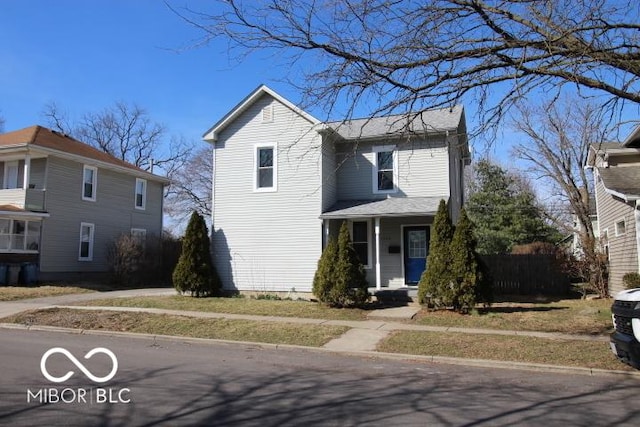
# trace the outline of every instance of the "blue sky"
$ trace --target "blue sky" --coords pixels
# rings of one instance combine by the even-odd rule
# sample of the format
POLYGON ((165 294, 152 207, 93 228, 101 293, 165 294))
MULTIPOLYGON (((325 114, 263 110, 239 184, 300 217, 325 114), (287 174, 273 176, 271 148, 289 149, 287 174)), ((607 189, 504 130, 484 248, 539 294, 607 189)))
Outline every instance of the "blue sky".
MULTIPOLYGON (((165 125, 170 135, 183 136, 192 141, 200 141, 202 134, 231 108, 261 83, 265 83, 293 102, 300 103, 300 95, 282 79, 295 76, 296 70, 290 70, 266 53, 249 55, 241 64, 228 58, 237 56, 238 52, 228 53, 224 42, 191 49, 202 34, 175 14, 160 0, 0 0, 0 114, 5 120, 5 132, 37 124, 47 125, 42 113, 46 104, 54 102, 72 118, 111 106, 117 101, 137 104, 146 109, 151 119, 165 125)), ((499 140, 492 146, 493 156, 507 166, 513 166, 513 159, 508 155, 510 144, 519 139, 505 125, 498 134, 499 140)), ((168 0, 178 11, 186 6, 194 10, 215 13, 211 2, 204 0, 168 0)), ((465 105, 469 130, 475 127, 472 105, 465 105)), ((321 119, 325 118, 322 111, 308 111, 321 119)), ((481 141, 473 141, 477 151, 483 148, 481 141)), ((635 107, 633 118, 637 117, 638 111, 635 107)))
MULTIPOLYGON (((160 0, 2 0, 0 4, 0 114, 5 120, 5 132, 37 124, 47 125, 42 112, 47 103, 54 102, 72 117, 100 110, 119 101, 137 104, 147 110, 151 118, 166 125, 170 133, 198 141, 203 133, 241 99, 261 83, 265 83, 292 101, 299 102, 297 95, 289 86, 278 81, 280 73, 267 57, 253 56, 240 65, 229 61, 225 45, 213 45, 192 49, 184 49, 193 45, 201 34, 177 16, 160 0)), ((192 9, 211 9, 205 0, 188 2, 192 9)), ((173 1, 174 7, 183 7, 185 2, 173 1)))

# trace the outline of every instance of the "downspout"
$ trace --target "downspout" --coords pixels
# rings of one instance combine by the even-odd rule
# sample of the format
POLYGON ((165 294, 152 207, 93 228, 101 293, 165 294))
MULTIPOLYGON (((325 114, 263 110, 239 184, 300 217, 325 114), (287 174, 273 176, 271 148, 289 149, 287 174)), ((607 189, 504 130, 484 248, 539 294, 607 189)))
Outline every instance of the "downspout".
POLYGON ((636 242, 636 246, 638 265, 638 273, 640 273, 640 198, 635 201, 634 217, 635 221, 636 242))
POLYGON ((375 261, 376 283, 376 290, 381 290, 381 278, 380 255, 380 217, 375 217, 375 242, 376 252, 375 257, 376 257, 375 261))
POLYGON ((215 198, 215 182, 216 160, 216 150, 215 141, 211 142, 213 148, 212 153, 212 175, 211 180, 212 178, 211 201, 211 214, 210 212, 211 220, 211 232, 210 230, 211 237, 213 237, 214 229, 214 220, 215 198))

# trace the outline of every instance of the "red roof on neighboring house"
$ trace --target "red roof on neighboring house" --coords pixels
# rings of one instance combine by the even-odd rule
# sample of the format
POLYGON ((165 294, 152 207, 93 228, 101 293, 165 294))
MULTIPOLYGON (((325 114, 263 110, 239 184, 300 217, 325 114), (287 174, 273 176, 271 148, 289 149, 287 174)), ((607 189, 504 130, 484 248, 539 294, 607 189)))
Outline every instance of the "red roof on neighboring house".
MULTIPOLYGON (((18 147, 23 146, 30 146, 40 147, 106 163, 146 174, 150 173, 136 166, 115 157, 59 132, 37 125, 26 128, 2 134, 0 134, 0 148, 8 148, 14 146, 18 147)), ((164 178, 158 176, 159 179, 164 180, 164 178)))

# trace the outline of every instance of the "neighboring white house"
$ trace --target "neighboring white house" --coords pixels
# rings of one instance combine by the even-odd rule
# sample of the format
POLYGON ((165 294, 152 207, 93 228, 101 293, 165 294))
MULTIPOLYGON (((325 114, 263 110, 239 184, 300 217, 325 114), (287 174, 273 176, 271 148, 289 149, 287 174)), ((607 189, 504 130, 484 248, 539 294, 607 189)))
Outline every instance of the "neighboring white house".
POLYGON ((609 290, 612 295, 623 289, 622 277, 629 272, 640 272, 639 258, 640 254, 640 128, 638 126, 622 144, 614 143, 606 143, 591 147, 589 158, 589 166, 593 167, 597 213, 601 241, 608 255, 609 261, 609 290))
POLYGON ((22 264, 34 264, 39 271, 39 280, 85 280, 102 277, 109 269, 107 255, 108 245, 121 234, 131 234, 141 239, 153 235, 160 236, 162 232, 163 187, 168 183, 167 179, 147 172, 68 136, 40 126, 32 127, 0 134, 0 265, 9 265, 12 272, 22 264))
POLYGON ((440 199, 448 200, 452 219, 456 220, 464 199, 464 168, 470 160, 463 107, 425 111, 417 116, 394 116, 329 123, 323 123, 265 86, 261 85, 204 134, 204 139, 214 146, 212 240, 214 263, 226 289, 261 291, 311 291, 313 278, 322 249, 330 237, 336 237, 341 223, 347 221, 355 248, 366 267, 368 282, 379 289, 416 285, 424 269, 429 245, 431 225, 440 199))

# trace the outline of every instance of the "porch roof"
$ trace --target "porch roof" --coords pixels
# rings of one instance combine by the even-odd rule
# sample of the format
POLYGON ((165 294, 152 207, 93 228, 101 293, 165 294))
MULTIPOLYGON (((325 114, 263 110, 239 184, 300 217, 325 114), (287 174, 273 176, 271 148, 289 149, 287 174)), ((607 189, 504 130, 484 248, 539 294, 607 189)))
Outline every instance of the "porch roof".
POLYGON ((27 217, 36 218, 40 218, 49 217, 49 213, 45 212, 36 212, 24 209, 10 204, 0 205, 0 217, 13 216, 27 217))
POLYGON ((441 199, 447 201, 448 197, 414 197, 410 198, 404 197, 391 198, 371 200, 340 200, 325 212, 320 215, 320 219, 334 219, 351 218, 374 217, 394 217, 417 216, 433 216, 436 212, 441 199))
POLYGON ((625 167, 620 167, 598 168, 598 171, 605 187, 607 191, 628 201, 633 200, 640 199, 640 167, 634 166, 627 166, 625 167))

